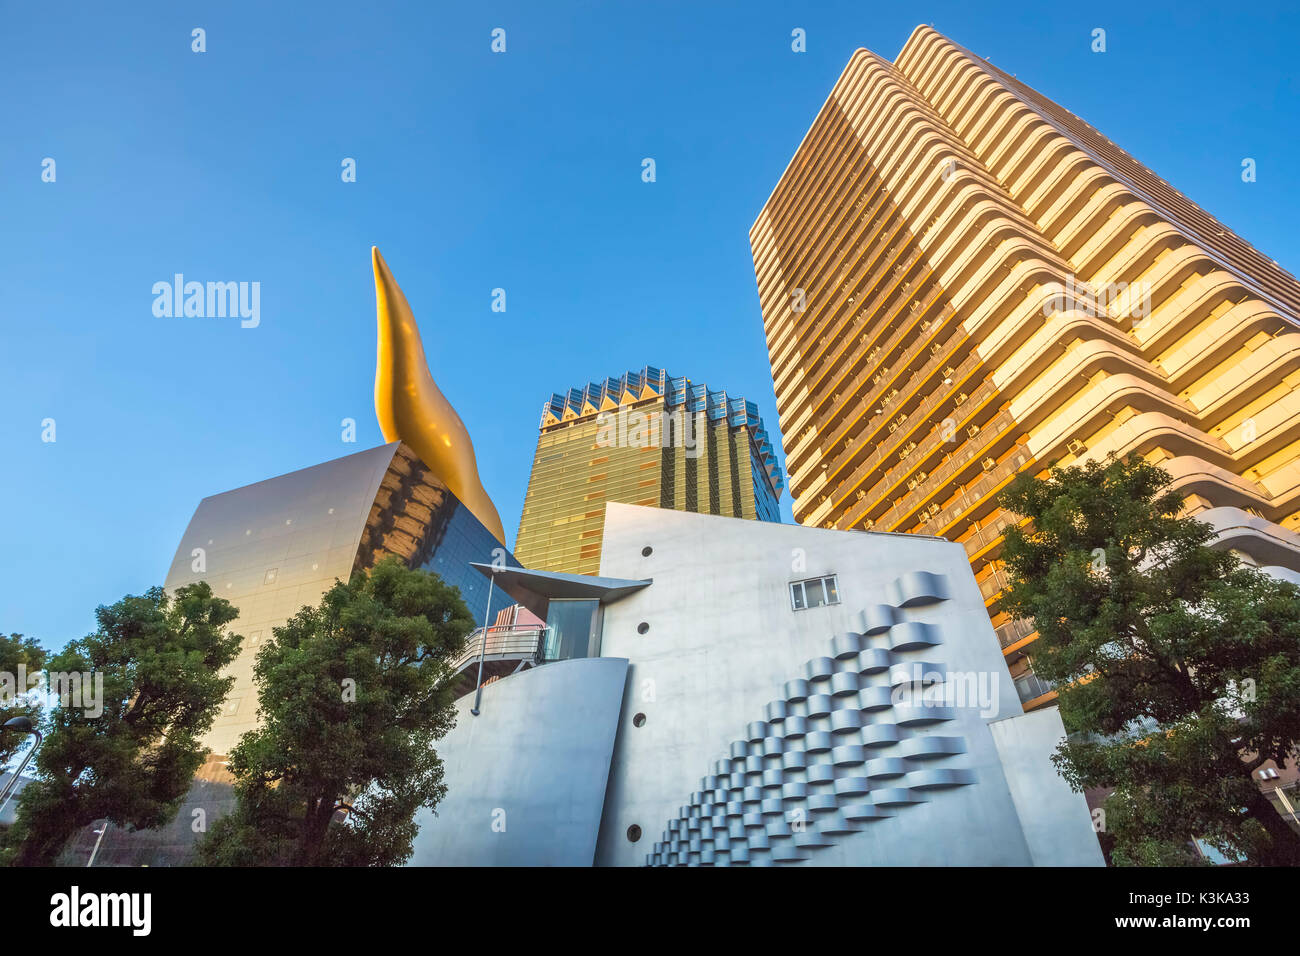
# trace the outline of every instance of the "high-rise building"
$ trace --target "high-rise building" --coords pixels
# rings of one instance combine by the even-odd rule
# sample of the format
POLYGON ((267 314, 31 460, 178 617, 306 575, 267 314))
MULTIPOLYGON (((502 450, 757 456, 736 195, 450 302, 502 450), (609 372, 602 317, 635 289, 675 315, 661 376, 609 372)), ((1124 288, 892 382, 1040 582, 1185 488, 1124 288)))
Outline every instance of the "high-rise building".
POLYGON ((1056 695, 1032 674, 1033 628, 1002 613, 998 597, 1007 580, 997 558, 1007 517, 994 500, 1017 473, 1135 451, 1169 471, 1193 515, 1219 529, 1219 544, 1280 577, 1300 577, 1300 282, 1084 122, 994 66, 926 27, 917 27, 893 64, 863 49, 853 55, 750 231, 751 243, 797 522, 825 528, 912 532, 943 536, 964 544, 1025 706, 1048 704, 1056 695))
POLYGON ((515 547, 520 562, 538 570, 593 574, 599 569, 606 502, 646 505, 678 510, 779 522, 779 501, 785 481, 755 403, 650 367, 552 396, 543 406, 539 438, 515 547))

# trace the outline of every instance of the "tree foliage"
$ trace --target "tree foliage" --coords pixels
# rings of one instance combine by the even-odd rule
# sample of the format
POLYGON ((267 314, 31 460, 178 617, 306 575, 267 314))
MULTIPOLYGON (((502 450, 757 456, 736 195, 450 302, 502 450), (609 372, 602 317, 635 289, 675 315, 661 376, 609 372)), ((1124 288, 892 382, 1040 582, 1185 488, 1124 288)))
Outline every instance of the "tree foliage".
POLYGON ((24 789, 19 800, 17 819, 7 839, 6 855, 19 865, 53 864, 69 838, 86 825, 102 818, 128 829, 158 828, 175 815, 206 753, 200 745, 234 680, 218 673, 236 657, 241 638, 226 628, 239 614, 229 601, 213 596, 209 584, 202 582, 180 588, 170 597, 159 587, 96 609, 97 630, 50 657, 47 670, 51 675, 80 675, 82 700, 61 699, 41 720, 45 738, 33 762, 38 779, 24 789), (97 678, 102 679, 102 698, 97 701, 97 678))
MULTIPOLYGON (((16 633, 6 636, 0 633, 0 675, 5 675, 0 689, 0 724, 19 716, 27 716, 35 723, 39 721, 40 711, 39 704, 24 697, 28 686, 19 686, 19 674, 20 668, 28 675, 36 675, 44 666, 46 653, 34 639, 16 633)), ((19 750, 29 742, 29 738, 25 735, 11 731, 0 733, 0 770, 4 770, 19 750)))
POLYGON ((393 557, 329 590, 317 607, 301 609, 259 652, 254 671, 260 702, 260 728, 245 735, 231 753, 229 769, 236 779, 236 809, 216 823, 199 849, 199 862, 210 865, 393 865, 409 858, 417 828, 413 818, 418 808, 434 808, 445 792, 442 767, 433 744, 455 724, 449 659, 461 650, 474 623, 457 589, 430 573, 410 569, 393 557))
POLYGON ((1216 533, 1208 524, 1181 516, 1184 499, 1170 488, 1169 474, 1136 455, 1051 471, 1045 480, 1022 474, 1003 495, 1002 506, 1029 521, 1007 530, 1003 555, 1012 579, 1003 606, 1017 617, 1032 618, 1039 633, 1033 655, 1034 671, 1057 685, 1062 718, 1071 733, 1052 759, 1074 788, 1115 788, 1106 803, 1106 829, 1115 839, 1112 857, 1116 863, 1147 865, 1197 862, 1188 842, 1195 835, 1230 856, 1265 865, 1300 864, 1300 840, 1260 791, 1251 774, 1269 759, 1281 766, 1296 755, 1300 734, 1300 590, 1242 564, 1230 551, 1208 548, 1216 533))

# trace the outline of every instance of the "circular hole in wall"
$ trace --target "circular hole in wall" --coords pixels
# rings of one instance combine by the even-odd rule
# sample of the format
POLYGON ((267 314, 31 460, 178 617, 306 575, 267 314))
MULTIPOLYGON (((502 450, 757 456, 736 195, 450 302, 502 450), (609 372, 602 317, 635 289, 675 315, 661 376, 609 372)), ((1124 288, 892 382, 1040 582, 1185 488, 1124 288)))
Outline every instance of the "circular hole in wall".
POLYGON ((637 713, 633 719, 634 726, 638 728, 642 727, 646 722, 646 715, 643 713, 637 713))
POLYGON ((641 837, 642 833, 641 829, 639 825, 633 824, 627 828, 627 838, 633 843, 638 842, 641 837))
POLYGON ((640 622, 637 627, 637 632, 642 635, 648 632, 649 628, 649 624, 646 622, 640 622))
POLYGON ((650 546, 646 546, 642 549, 641 553, 643 557, 649 557, 653 552, 653 548, 650 546))

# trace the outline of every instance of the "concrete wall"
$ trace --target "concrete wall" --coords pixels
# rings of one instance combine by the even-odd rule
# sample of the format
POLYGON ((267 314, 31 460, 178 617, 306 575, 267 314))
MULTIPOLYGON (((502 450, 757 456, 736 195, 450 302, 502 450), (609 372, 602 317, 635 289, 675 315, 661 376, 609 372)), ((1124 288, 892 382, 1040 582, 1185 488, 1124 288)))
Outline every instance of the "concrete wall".
POLYGON ((503 678, 484 687, 479 716, 470 715, 473 693, 457 702, 457 726, 435 747, 443 761, 447 794, 435 815, 422 810, 411 865, 486 866, 490 865, 585 866, 592 865, 627 666, 626 660, 606 657, 558 662, 503 678))
POLYGON ((1058 711, 1053 707, 994 722, 990 727, 1033 860, 1035 865, 1080 866, 1105 865, 1084 795, 1072 790, 1064 779, 1052 772, 1051 756, 1066 734, 1058 711))
MULTIPOLYGON (((780 736, 778 724, 757 727, 788 694, 786 683, 809 677, 808 662, 832 655, 836 636, 870 629, 863 610, 890 604, 897 624, 860 639, 865 650, 887 652, 891 663, 928 662, 956 677, 970 675, 985 690, 937 724, 903 727, 898 749, 870 749, 870 759, 904 753, 902 742, 932 735, 961 739, 964 752, 925 760, 899 759, 904 776, 872 781, 872 790, 910 792, 906 805, 879 808, 878 818, 859 822, 834 817, 843 810, 868 808, 882 793, 836 798, 842 777, 849 789, 868 772, 861 762, 833 768, 833 777, 807 787, 822 803, 837 832, 803 838, 818 845, 784 855, 819 865, 1026 865, 1033 861, 989 723, 1022 712, 962 546, 919 536, 838 532, 611 504, 607 508, 601 574, 615 578, 653 578, 653 585, 606 607, 602 653, 630 661, 596 862, 603 865, 644 865, 672 822, 721 774, 744 766, 735 745, 779 776, 761 778, 752 772, 744 782, 772 784, 765 799, 795 791, 815 773, 782 763, 829 764, 829 754, 779 756, 755 734, 780 736), (797 611, 790 608, 789 582, 833 573, 837 575, 841 604, 797 611), (892 649, 917 624, 932 625, 938 645, 892 649), (947 598, 917 597, 915 571, 933 572, 947 598), (954 770, 952 788, 928 789, 934 769, 954 770), (633 843, 626 832, 636 824, 644 835, 633 843)), ((896 708, 865 713, 868 726, 894 722, 920 691, 902 689, 896 708)), ((834 744, 854 746, 869 731, 839 729, 834 744)), ((889 696, 890 674, 862 676, 862 684, 880 688, 889 696)), ((830 717, 807 718, 810 733, 828 729, 830 717)), ((834 698, 836 708, 857 710, 855 694, 834 698)), ((793 717, 809 711, 807 700, 783 704, 793 717)), ((773 862, 780 854, 759 849, 749 862, 773 862)), ((829 689, 828 678, 811 686, 817 695, 829 689)), ((851 669, 851 658, 836 660, 836 670, 851 669)), ((804 742, 787 741, 796 752, 804 742)))

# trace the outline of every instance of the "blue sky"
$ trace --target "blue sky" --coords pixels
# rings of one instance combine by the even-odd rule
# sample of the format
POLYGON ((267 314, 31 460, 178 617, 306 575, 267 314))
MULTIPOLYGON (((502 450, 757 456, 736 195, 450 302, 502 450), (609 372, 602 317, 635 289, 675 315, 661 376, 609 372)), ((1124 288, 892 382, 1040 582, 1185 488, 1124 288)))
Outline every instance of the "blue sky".
POLYGON ((379 245, 419 318, 433 374, 472 432, 484 481, 514 541, 542 403, 549 393, 650 363, 756 400, 773 435, 779 432, 746 233, 851 53, 861 45, 893 59, 917 23, 926 22, 1076 112, 1292 272, 1299 270, 1300 76, 1293 64, 1298 14, 1209 3, 1052 5, 985 3, 778 3, 382 3, 11 3, 0 6, 0 459, 0 630, 26 632, 55 648, 93 627, 93 607, 160 582, 199 498, 381 443, 373 411, 375 316, 368 246, 379 245), (190 279, 261 282, 261 323, 154 317, 152 286, 180 271, 190 279), (1107 29, 1108 52, 1090 52, 1092 28, 1107 29), (1257 160, 1258 182, 1241 183, 1241 158, 1257 160), (342 158, 357 159, 357 183, 340 182, 342 158), (341 419, 357 420, 357 444, 341 442, 341 419), (490 52, 490 31, 506 29, 507 53, 490 52), (807 30, 807 53, 790 52, 793 28, 807 30), (206 29, 207 53, 191 52, 192 28, 206 29), (656 159, 657 183, 641 182, 642 158, 656 159), (489 310, 495 287, 507 290, 507 313, 489 310), (56 182, 41 182, 43 158, 56 160, 56 182), (41 442, 43 419, 55 419, 57 441, 41 442))

